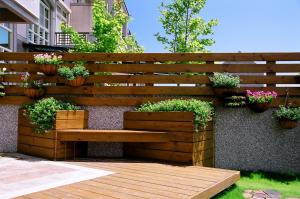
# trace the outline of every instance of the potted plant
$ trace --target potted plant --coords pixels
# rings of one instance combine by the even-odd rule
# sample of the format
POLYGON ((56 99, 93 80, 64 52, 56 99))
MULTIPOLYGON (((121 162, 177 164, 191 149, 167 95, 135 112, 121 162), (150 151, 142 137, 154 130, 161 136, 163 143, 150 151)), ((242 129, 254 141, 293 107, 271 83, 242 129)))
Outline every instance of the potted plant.
POLYGON ((70 86, 76 87, 80 86, 84 84, 86 79, 89 75, 89 71, 84 67, 84 63, 82 62, 76 62, 72 68, 65 66, 59 68, 58 71, 59 75, 65 78, 66 80, 66 84, 70 86))
POLYGON ((41 80, 34 80, 30 78, 30 74, 28 73, 24 73, 26 74, 22 74, 21 77, 22 84, 21 85, 24 89, 24 94, 29 97, 33 99, 37 99, 44 95, 45 94, 45 90, 43 86, 43 84, 41 80))
POLYGON ((75 152, 73 143, 69 142, 61 142, 58 137, 57 130, 76 129, 84 129, 88 127, 88 112, 85 110, 81 110, 75 105, 70 103, 57 100, 52 97, 48 98, 45 98, 28 105, 23 105, 22 109, 19 110, 18 127, 18 152, 26 154, 40 157, 52 160, 62 160, 74 157, 75 152))
POLYGON ((3 82, 4 80, 4 75, 6 74, 5 71, 6 73, 6 68, 0 68, 0 82, 3 82))
POLYGON ((260 113, 264 112, 271 107, 271 105, 274 99, 276 99, 277 95, 278 94, 274 91, 252 91, 248 90, 246 91, 247 101, 248 105, 250 109, 251 109, 255 112, 260 113))
POLYGON ((53 53, 49 54, 45 53, 47 54, 38 54, 34 55, 34 59, 35 63, 40 64, 40 68, 41 72, 42 72, 46 75, 47 75, 51 76, 56 74, 57 72, 57 65, 58 65, 62 63, 62 57, 61 55, 57 55, 53 53))
POLYGON ((280 126, 285 129, 292 129, 297 127, 298 126, 298 122, 300 119, 300 107, 293 107, 289 106, 285 107, 286 106, 280 106, 274 113, 275 118, 278 120, 280 126))
MULTIPOLYGON (((58 100, 52 97, 48 98, 46 98, 39 100, 32 104, 22 106, 25 111, 24 111, 23 115, 29 118, 30 122, 35 125, 36 125, 36 133, 40 133, 42 134, 47 132, 48 130, 55 129, 54 125, 57 118, 57 112, 62 111, 60 110, 69 111, 75 111, 79 110, 79 107, 69 103, 58 100)), ((65 124, 68 121, 64 121, 65 124)))
POLYGON ((224 105, 225 107, 234 108, 242 107, 246 106, 246 98, 245 96, 233 95, 235 96, 225 97, 224 100, 224 105))
POLYGON ((209 77, 210 80, 215 94, 220 97, 229 96, 233 95, 237 93, 238 93, 238 89, 236 89, 240 87, 240 80, 239 76, 235 76, 230 74, 224 73, 214 73, 213 76, 209 77))

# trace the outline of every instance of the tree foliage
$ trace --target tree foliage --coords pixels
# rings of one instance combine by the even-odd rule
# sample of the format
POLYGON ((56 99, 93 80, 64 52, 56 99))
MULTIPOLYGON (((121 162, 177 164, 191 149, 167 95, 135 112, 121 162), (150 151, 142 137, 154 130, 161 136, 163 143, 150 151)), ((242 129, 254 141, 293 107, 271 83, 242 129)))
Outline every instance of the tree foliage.
POLYGON ((107 4, 105 0, 94 0, 93 9, 93 35, 96 41, 92 42, 87 41, 83 38, 70 26, 62 24, 62 31, 67 34, 70 34, 71 39, 74 45, 73 51, 78 52, 103 52, 107 53, 128 52, 143 52, 143 47, 139 46, 135 39, 133 35, 123 37, 123 26, 129 22, 129 18, 124 12, 122 6, 123 2, 121 0, 115 1, 113 5, 111 10, 108 10, 107 4))
POLYGON ((157 40, 163 44, 168 51, 173 52, 205 52, 207 51, 206 47, 212 45, 216 42, 211 38, 209 36, 213 35, 213 27, 218 25, 218 20, 214 19, 207 22, 199 15, 200 12, 204 7, 206 3, 206 0, 169 0, 172 1, 168 4, 162 3, 160 10, 161 14, 160 21, 164 29, 164 34, 158 33, 155 34, 157 40))

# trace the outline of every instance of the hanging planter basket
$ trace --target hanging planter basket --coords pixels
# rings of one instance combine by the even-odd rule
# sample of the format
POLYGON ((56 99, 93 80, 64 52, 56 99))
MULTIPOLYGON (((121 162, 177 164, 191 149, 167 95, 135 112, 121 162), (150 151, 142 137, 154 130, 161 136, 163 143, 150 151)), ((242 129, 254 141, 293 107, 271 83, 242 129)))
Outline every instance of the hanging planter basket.
POLYGON ((85 82, 86 79, 82 76, 77 76, 79 77, 75 77, 77 78, 73 80, 68 80, 67 79, 66 84, 73 87, 77 87, 82 86, 85 82))
POLYGON ((57 66, 52 64, 42 64, 40 67, 41 73, 42 71, 45 75, 52 76, 56 74, 57 74, 57 66))
POLYGON ((249 108, 253 111, 257 113, 261 113, 266 111, 267 110, 271 107, 272 103, 248 103, 249 108))
POLYGON ((226 97, 238 94, 238 90, 237 88, 233 88, 217 87, 213 87, 213 91, 217 97, 226 97))
POLYGON ((41 88, 37 89, 38 88, 25 88, 24 90, 24 94, 28 97, 34 99, 38 99, 44 95, 45 93, 45 89, 41 88))
POLYGON ((294 120, 280 119, 279 122, 280 127, 284 129, 292 129, 297 128, 298 124, 298 121, 300 120, 294 120))

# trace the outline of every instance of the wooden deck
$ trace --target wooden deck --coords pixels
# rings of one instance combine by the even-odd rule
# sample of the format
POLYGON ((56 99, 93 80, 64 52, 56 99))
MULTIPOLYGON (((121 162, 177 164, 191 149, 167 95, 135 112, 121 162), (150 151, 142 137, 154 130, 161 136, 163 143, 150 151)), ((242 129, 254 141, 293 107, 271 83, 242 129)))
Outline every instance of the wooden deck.
POLYGON ((92 161, 88 160, 84 161, 69 162, 72 164, 105 170, 113 171, 115 174, 73 184, 59 187, 40 192, 30 194, 17 198, 30 199, 45 199, 70 198, 74 199, 81 198, 87 198, 92 199, 97 198, 110 199, 115 198, 138 199, 142 198, 155 199, 166 199, 175 198, 180 199, 184 198, 203 199, 210 198, 236 182, 240 176, 238 171, 225 170, 212 168, 192 166, 175 166, 156 163, 121 160, 112 160, 92 161))

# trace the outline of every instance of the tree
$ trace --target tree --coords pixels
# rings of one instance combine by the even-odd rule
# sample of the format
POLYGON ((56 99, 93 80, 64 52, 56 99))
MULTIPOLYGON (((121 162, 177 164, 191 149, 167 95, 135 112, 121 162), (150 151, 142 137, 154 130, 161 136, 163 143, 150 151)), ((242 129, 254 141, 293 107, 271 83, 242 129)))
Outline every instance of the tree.
POLYGON ((162 43, 167 50, 171 52, 205 52, 207 51, 206 47, 214 44, 216 42, 211 38, 208 37, 214 34, 212 28, 218 24, 218 20, 214 19, 207 22, 201 17, 199 15, 200 11, 205 7, 206 0, 172 0, 169 4, 162 3, 160 10, 161 14, 160 21, 165 31, 163 35, 160 33, 156 33, 155 35, 158 41, 162 43))
POLYGON ((119 0, 115 1, 111 11, 107 10, 107 5, 105 0, 94 0, 93 9, 93 35, 96 41, 92 42, 87 41, 80 36, 72 27, 62 24, 62 31, 67 34, 69 34, 72 41, 74 45, 73 51, 78 52, 103 52, 107 53, 128 52, 143 52, 143 47, 139 46, 135 39, 133 35, 123 37, 123 26, 129 22, 129 18, 124 12, 122 6, 123 2, 119 0))

